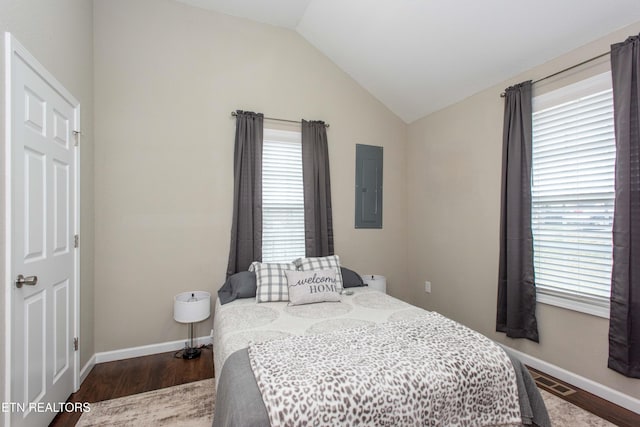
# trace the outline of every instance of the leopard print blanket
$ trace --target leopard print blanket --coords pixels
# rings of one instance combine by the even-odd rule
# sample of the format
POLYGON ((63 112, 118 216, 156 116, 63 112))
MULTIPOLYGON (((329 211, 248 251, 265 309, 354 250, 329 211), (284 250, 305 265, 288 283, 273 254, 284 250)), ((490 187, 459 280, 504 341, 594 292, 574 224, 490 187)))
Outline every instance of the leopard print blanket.
POLYGON ((480 334, 437 313, 428 312, 414 320, 386 323, 371 327, 348 329, 310 336, 299 336, 248 345, 250 362, 272 426, 296 426, 300 425, 331 426, 373 425, 378 426, 458 426, 521 425, 521 420, 515 372, 508 357, 497 344, 480 334))

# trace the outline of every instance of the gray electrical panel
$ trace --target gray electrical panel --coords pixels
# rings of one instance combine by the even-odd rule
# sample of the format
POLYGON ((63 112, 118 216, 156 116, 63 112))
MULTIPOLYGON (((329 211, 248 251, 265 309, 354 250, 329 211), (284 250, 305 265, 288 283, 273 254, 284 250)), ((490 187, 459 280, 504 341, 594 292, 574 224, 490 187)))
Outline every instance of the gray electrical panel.
POLYGON ((382 206, 383 160, 383 147, 373 146, 360 144, 356 144, 356 164, 355 207, 355 228, 382 228, 382 206))

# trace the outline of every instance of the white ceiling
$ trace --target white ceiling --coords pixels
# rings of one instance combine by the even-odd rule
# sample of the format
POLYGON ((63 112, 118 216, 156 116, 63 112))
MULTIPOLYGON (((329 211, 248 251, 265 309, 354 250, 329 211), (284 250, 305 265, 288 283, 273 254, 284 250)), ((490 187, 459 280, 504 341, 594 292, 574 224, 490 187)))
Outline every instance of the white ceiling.
POLYGON ((406 122, 411 122, 424 116, 625 26, 640 21, 640 0, 348 0, 177 0, 189 4, 227 14, 295 30, 406 122))

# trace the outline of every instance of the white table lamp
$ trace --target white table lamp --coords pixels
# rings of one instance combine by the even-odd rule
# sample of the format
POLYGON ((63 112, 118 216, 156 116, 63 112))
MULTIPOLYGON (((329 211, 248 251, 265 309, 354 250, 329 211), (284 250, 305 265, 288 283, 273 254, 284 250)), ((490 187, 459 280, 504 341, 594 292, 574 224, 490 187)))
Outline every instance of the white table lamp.
POLYGON ((386 293, 386 277, 381 275, 363 275, 362 278, 364 283, 370 288, 381 292, 386 293))
POLYGON ((174 298, 174 318, 177 322, 184 323, 189 323, 189 346, 183 351, 183 359, 191 359, 198 358, 201 352, 200 349, 194 347, 194 337, 193 324, 207 319, 210 315, 210 305, 211 293, 200 291, 190 291, 178 294, 174 298))

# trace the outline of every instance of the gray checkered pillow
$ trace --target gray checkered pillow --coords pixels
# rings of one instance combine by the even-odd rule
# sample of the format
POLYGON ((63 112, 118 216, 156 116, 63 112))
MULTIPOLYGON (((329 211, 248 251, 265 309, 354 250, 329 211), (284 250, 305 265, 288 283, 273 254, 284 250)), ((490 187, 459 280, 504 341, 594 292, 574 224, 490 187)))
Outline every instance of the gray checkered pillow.
POLYGON ((340 266, 339 255, 330 255, 332 256, 305 258, 298 258, 293 262, 297 268, 298 271, 307 271, 329 269, 334 269, 336 272, 336 286, 340 292, 343 288, 343 281, 340 266))
POLYGON ((255 272, 256 276, 256 299, 257 303, 279 301, 288 301, 289 299, 286 272, 287 270, 296 271, 296 266, 292 263, 268 263, 254 262, 249 266, 249 271, 255 272))

